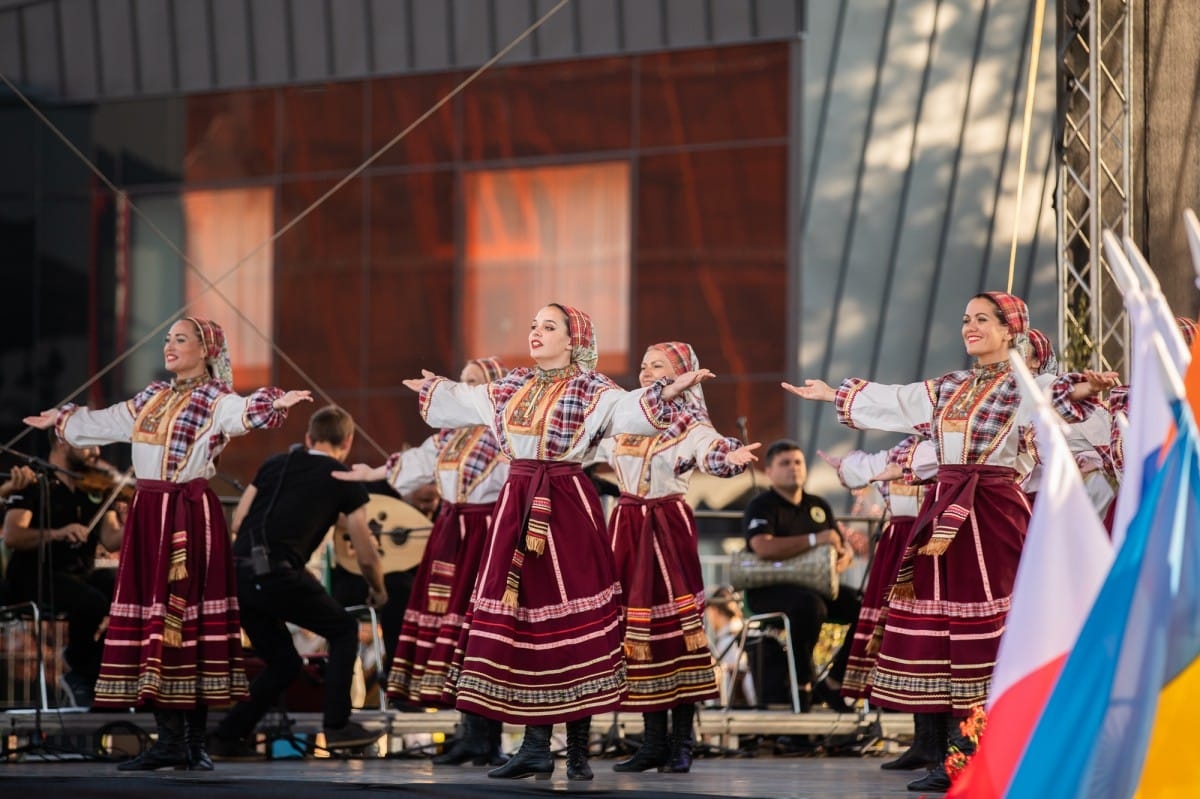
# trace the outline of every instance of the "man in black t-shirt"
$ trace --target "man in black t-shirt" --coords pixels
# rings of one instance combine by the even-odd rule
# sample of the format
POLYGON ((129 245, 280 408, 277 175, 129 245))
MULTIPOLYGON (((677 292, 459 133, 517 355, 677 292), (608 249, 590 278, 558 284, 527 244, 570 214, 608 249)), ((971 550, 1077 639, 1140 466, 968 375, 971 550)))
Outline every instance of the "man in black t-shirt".
MULTIPOLYGON (((793 557, 815 546, 831 543, 839 552, 838 571, 845 570, 854 554, 843 542, 830 505, 820 497, 806 493, 803 488, 807 475, 804 455, 797 443, 783 439, 770 445, 765 454, 765 471, 772 487, 751 500, 744 511, 743 528, 748 547, 763 559, 775 561, 793 557)), ((812 655, 825 621, 847 624, 856 623, 861 602, 857 593, 843 587, 837 599, 830 601, 800 585, 775 585, 746 591, 746 601, 753 613, 782 612, 788 616, 793 640, 792 654, 801 691, 802 708, 808 710, 813 698, 843 710, 838 691, 849 654, 849 639, 836 656, 828 677, 816 683, 812 655)), ((767 702, 785 701, 788 682, 785 659, 782 664, 768 662, 760 692, 767 702)))
POLYGON ((358 644, 358 623, 304 566, 339 517, 344 515, 359 567, 368 584, 368 603, 379 607, 387 602, 380 559, 368 528, 365 508, 369 497, 361 484, 334 479, 333 472, 347 470, 343 462, 353 444, 353 420, 347 412, 332 405, 316 411, 310 418, 305 448, 296 445, 287 453, 274 456, 264 463, 234 510, 231 528, 236 536, 233 547, 242 627, 265 668, 250 685, 250 698, 234 706, 217 727, 211 747, 214 755, 241 755, 253 752, 246 740, 266 712, 304 667, 286 624, 290 622, 328 640, 328 664, 325 676, 323 724, 327 748, 364 746, 379 738, 351 720, 350 690, 358 644))
POLYGON ((124 529, 114 509, 96 517, 107 496, 88 493, 77 486, 74 476, 98 467, 99 448, 76 448, 59 439, 52 429, 49 462, 58 469, 48 477, 46 502, 43 506, 42 487, 35 483, 24 488, 20 498, 13 501, 4 517, 4 542, 13 551, 6 571, 12 602, 40 601, 45 612, 66 614, 69 638, 63 654, 69 670, 62 678, 75 706, 90 707, 103 649, 102 624, 109 612, 115 586, 115 568, 94 568, 98 545, 113 553, 120 549, 124 529), (38 589, 39 542, 44 542, 41 595, 38 589), (41 518, 44 506, 47 518, 41 518))

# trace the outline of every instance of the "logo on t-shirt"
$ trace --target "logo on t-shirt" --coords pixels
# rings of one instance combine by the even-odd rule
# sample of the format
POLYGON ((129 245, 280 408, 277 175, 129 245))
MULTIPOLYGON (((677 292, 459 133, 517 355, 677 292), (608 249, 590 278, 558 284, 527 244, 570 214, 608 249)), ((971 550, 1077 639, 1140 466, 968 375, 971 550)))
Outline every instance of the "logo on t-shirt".
POLYGON ((810 511, 810 517, 814 522, 819 524, 825 522, 827 518, 825 511, 820 507, 812 507, 810 511))

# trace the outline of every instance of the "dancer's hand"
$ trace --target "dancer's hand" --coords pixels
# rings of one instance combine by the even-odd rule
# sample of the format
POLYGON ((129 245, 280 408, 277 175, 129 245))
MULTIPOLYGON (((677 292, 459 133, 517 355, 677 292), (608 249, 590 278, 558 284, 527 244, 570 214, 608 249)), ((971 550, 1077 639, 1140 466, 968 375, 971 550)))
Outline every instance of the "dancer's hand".
POLYGON ((704 381, 714 378, 715 374, 704 368, 698 370, 686 372, 675 378, 673 382, 664 387, 662 394, 664 400, 670 401, 681 395, 687 389, 704 381))
POLYGON ((272 407, 276 410, 286 410, 302 402, 313 402, 310 390, 294 390, 286 392, 282 397, 277 399, 272 403, 272 407))
POLYGON ((780 384, 784 389, 804 399, 827 402, 833 402, 836 397, 836 391, 821 379, 807 379, 802 386, 797 386, 784 382, 780 384))
POLYGON ((24 417, 23 422, 27 425, 37 429, 46 430, 52 428, 57 420, 59 412, 57 408, 46 410, 35 416, 30 416, 24 417))
POLYGON ((818 448, 817 453, 819 457, 836 470, 839 470, 843 459, 842 457, 831 455, 818 448))
POLYGON ((420 393, 424 388, 428 382, 436 377, 435 373, 423 369, 421 378, 406 379, 402 381, 405 386, 415 392, 420 393))
POLYGON ((1093 370, 1083 370, 1081 373, 1085 380, 1074 385, 1071 391, 1071 399, 1077 401, 1083 400, 1096 396, 1109 389, 1119 385, 1120 377, 1117 372, 1101 372, 1093 370))
POLYGON ((745 445, 733 450, 726 454, 726 461, 736 466, 745 466, 753 462, 759 460, 753 451, 761 446, 761 443, 756 443, 745 445))

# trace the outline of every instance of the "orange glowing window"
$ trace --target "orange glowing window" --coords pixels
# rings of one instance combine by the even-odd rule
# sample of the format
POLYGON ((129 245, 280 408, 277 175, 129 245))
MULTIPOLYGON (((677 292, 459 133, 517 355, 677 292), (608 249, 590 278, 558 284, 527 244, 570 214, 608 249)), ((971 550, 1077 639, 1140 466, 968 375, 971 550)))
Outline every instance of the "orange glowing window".
POLYGON ((466 357, 501 355, 510 366, 529 364, 527 337, 529 321, 545 303, 558 302, 579 307, 592 317, 600 352, 599 371, 626 372, 629 334, 630 230, 630 169, 627 163, 594 164, 477 171, 464 176, 466 221, 464 314, 466 357))
MULTIPOLYGON (((224 298, 215 291, 204 291, 209 286, 196 272, 185 266, 185 299, 189 304, 188 315, 211 318, 224 327, 230 351, 235 387, 240 390, 249 390, 271 383, 271 342, 263 336, 273 336, 273 247, 268 245, 259 250, 216 286, 224 298)), ((209 281, 216 280, 272 235, 274 216, 274 191, 268 187, 185 192, 182 196, 185 253, 209 281)))

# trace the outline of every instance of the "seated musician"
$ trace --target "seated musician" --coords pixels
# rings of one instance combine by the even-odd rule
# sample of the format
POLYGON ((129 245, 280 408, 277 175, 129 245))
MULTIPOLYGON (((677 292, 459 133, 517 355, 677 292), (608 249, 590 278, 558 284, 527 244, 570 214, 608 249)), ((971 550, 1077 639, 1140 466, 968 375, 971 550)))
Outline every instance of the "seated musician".
MULTIPOLYGON (((743 528, 748 547, 763 560, 781 560, 798 555, 815 546, 831 543, 839 553, 837 568, 840 573, 851 564, 854 552, 843 541, 830 505, 822 498, 804 491, 807 470, 803 452, 793 440, 779 440, 770 445, 765 454, 765 472, 772 486, 749 502, 744 512, 743 528)), ((783 612, 789 617, 793 645, 792 653, 801 694, 801 709, 807 711, 816 700, 842 711, 844 705, 838 692, 849 654, 849 643, 840 649, 826 678, 817 683, 813 659, 813 652, 825 621, 852 625, 857 619, 861 603, 857 592, 843 587, 836 600, 827 600, 813 591, 798 585, 782 584, 746 590, 747 603, 752 613, 783 612)), ((759 693, 766 703, 786 701, 788 683, 787 663, 767 660, 759 693)))
POLYGON ((242 626, 265 669, 251 682, 249 698, 235 705, 216 727, 209 751, 217 757, 254 756, 248 738, 267 711, 304 667, 286 624, 290 622, 327 639, 329 653, 323 711, 323 726, 327 749, 363 747, 380 737, 352 721, 350 693, 358 647, 358 623, 304 566, 332 526, 343 513, 358 563, 368 585, 368 603, 382 607, 388 600, 377 550, 372 544, 366 518, 367 493, 361 485, 334 479, 331 473, 347 469, 342 461, 351 450, 354 426, 350 414, 333 405, 315 411, 310 418, 304 447, 295 444, 289 452, 272 456, 261 467, 235 509, 231 526, 236 538, 233 546, 242 626))
POLYGON ((124 531, 116 510, 124 511, 124 503, 114 503, 116 507, 99 514, 108 496, 86 491, 77 483, 82 476, 98 468, 99 448, 73 448, 50 430, 49 463, 57 468, 48 478, 46 497, 36 481, 24 487, 20 499, 14 499, 4 517, 4 542, 13 551, 7 569, 11 603, 39 600, 44 612, 66 614, 69 640, 63 654, 68 670, 61 679, 75 707, 91 706, 103 648, 102 625, 109 612, 115 586, 115 570, 94 568, 98 546, 115 553, 120 547, 124 531), (39 542, 43 542, 41 591, 39 596, 39 542))

